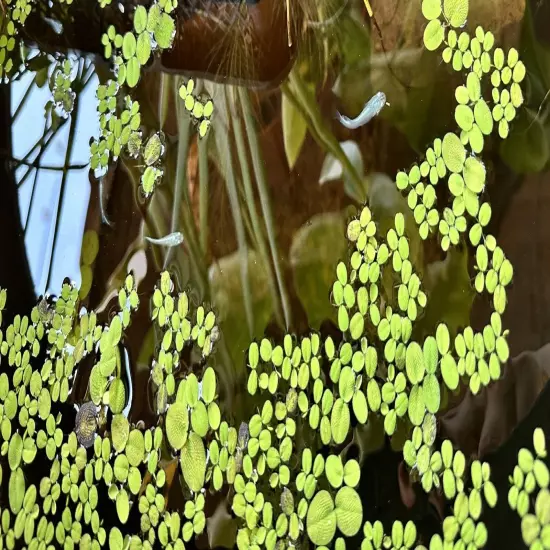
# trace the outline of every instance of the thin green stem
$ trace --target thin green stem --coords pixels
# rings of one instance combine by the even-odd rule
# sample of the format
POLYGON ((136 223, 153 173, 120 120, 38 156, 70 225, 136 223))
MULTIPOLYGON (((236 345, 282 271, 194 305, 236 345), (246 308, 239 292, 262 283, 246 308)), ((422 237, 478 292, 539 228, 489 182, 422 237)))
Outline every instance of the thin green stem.
POLYGON ((208 142, 209 132, 205 137, 198 140, 199 183, 199 216, 200 232, 199 236, 202 254, 206 256, 208 247, 208 217, 209 183, 208 160, 208 142))
POLYGON ((249 96, 247 91, 239 86, 238 91, 242 110, 244 115, 245 127, 247 133, 250 151, 263 214, 266 227, 269 244, 281 299, 286 328, 289 329, 291 325, 291 309, 290 302, 286 288, 277 245, 275 233, 275 229, 263 159, 261 157, 260 148, 258 138, 254 124, 249 96))
MULTIPOLYGON (((244 225, 240 208, 232 158, 231 150, 228 146, 226 136, 218 131, 215 134, 218 154, 221 161, 231 208, 236 230, 238 246, 241 264, 241 281, 247 322, 250 338, 253 334, 254 321, 248 265, 248 249, 245 236, 244 225)), ((224 105, 226 112, 228 112, 228 106, 227 95, 225 87, 223 91, 224 105)))
MULTIPOLYGON (((178 120, 178 143, 174 192, 172 208, 172 215, 170 232, 174 232, 178 230, 180 226, 180 215, 183 209, 182 221, 183 225, 183 232, 190 255, 194 256, 197 268, 202 265, 198 259, 200 254, 197 242, 196 229, 192 217, 190 206, 189 195, 187 185, 187 165, 191 127, 190 119, 185 114, 178 100, 176 104, 178 120), (185 202, 181 199, 185 198, 185 202)), ((173 253, 173 249, 169 249, 166 255, 165 265, 168 265, 173 253)), ((176 94, 177 92, 177 80, 176 82, 176 94)), ((199 269, 200 273, 205 269, 199 269)))
POLYGON ((259 252, 266 269, 268 277, 268 282, 272 296, 274 311, 278 322, 282 325, 283 321, 283 315, 277 291, 277 285, 264 236, 260 218, 257 212, 247 152, 240 118, 237 113, 235 106, 236 95, 233 95, 230 107, 233 121, 233 126, 236 145, 244 187, 246 202, 250 217, 253 231, 258 246, 259 252))
POLYGON ((158 112, 159 126, 161 131, 163 129, 166 121, 170 96, 170 85, 171 75, 163 72, 162 71, 160 79, 159 100, 158 112))
POLYGON ((301 77, 294 69, 289 76, 289 80, 298 100, 308 115, 309 125, 313 127, 323 143, 325 147, 334 157, 338 159, 350 177, 358 197, 363 194, 363 183, 361 179, 362 175, 358 174, 330 129, 326 127, 314 97, 307 88, 301 77))

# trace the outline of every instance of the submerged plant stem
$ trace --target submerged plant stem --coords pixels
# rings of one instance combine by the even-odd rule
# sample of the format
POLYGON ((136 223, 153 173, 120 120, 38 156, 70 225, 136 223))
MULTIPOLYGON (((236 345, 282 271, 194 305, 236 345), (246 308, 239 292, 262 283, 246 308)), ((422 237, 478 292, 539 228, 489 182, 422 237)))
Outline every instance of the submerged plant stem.
MULTIPOLYGON (((68 170, 64 170, 62 175, 56 211, 56 215, 54 229, 54 235, 52 247, 49 260, 48 274, 45 289, 46 292, 50 285, 53 269, 55 252, 59 233, 59 227, 61 216, 66 199, 66 195, 65 191, 68 173, 68 170)), ((69 165, 73 149, 78 115, 78 94, 75 98, 73 110, 71 117, 66 153, 64 162, 65 166, 69 165)))
POLYGON ((202 254, 206 255, 208 251, 208 215, 209 183, 208 160, 208 141, 209 133, 203 138, 198 140, 198 152, 199 174, 199 219, 200 229, 199 236, 202 254))
POLYGON ((171 75, 166 73, 162 72, 160 78, 159 101, 158 111, 159 127, 160 130, 163 130, 166 121, 168 110, 170 95, 170 85, 171 75))
POLYGON ((23 159, 20 159, 19 163, 28 167, 24 174, 22 178, 17 182, 17 186, 20 187, 22 186, 35 168, 32 161, 29 165, 28 163, 31 161, 27 161, 36 148, 41 147, 39 154, 36 158, 36 161, 39 162, 39 160, 46 150, 52 141, 64 125, 66 121, 64 121, 54 130, 46 137, 46 131, 44 134, 37 142, 33 147, 25 156, 23 159))
MULTIPOLYGON (((25 221, 24 229, 24 233, 26 236, 27 228, 29 227, 29 223, 33 205, 35 196, 37 180, 38 180, 39 171, 36 169, 34 176, 32 184, 31 192, 27 214, 25 221)), ((43 147, 39 152, 39 153, 35 162, 40 163, 41 158, 44 151, 43 147)), ((45 118, 44 124, 43 135, 46 134, 48 121, 45 118)))
MULTIPOLYGON (((189 117, 185 115, 181 105, 181 101, 176 101, 178 121, 178 143, 175 180, 174 187, 170 233, 173 233, 179 230, 180 214, 183 209, 183 217, 182 221, 183 225, 182 232, 184 236, 190 256, 193 256, 193 260, 196 265, 201 283, 204 284, 206 278, 204 272, 204 268, 199 258, 199 248, 197 242, 196 229, 192 218, 188 191, 187 186, 187 162, 188 158, 191 123, 189 117)), ((167 266, 171 259, 174 252, 173 248, 167 251, 164 265, 167 266)), ((177 80, 176 82, 176 95, 177 93, 177 80)))
POLYGON ((253 231, 260 255, 267 271, 268 282, 272 296, 274 311, 278 322, 282 325, 283 321, 283 315, 277 291, 277 286, 263 231, 256 207, 248 157, 240 119, 235 108, 236 94, 233 94, 230 108, 233 121, 233 126, 236 145, 242 175, 247 206, 251 220, 253 231))
POLYGON ((30 83, 26 90, 17 107, 12 117, 12 124, 15 122, 18 116, 26 104, 28 98, 35 84, 35 79, 33 78, 30 83))
POLYGON ((263 216, 265 221, 268 239, 281 299, 286 329, 289 329, 291 325, 291 308, 288 294, 286 288, 277 245, 272 211, 263 161, 261 157, 260 148, 252 114, 252 110, 248 93, 244 88, 240 87, 238 89, 242 112, 243 112, 247 136, 262 209, 263 216))
MULTIPOLYGON (((241 209, 239 202, 238 194, 231 151, 220 131, 215 132, 217 149, 220 156, 221 164, 224 169, 226 185, 235 226, 241 265, 241 281, 243 292, 243 297, 248 328, 250 337, 253 337, 254 318, 249 274, 248 247, 246 241, 245 231, 241 209)), ((229 112, 228 106, 227 93, 225 87, 223 91, 224 107, 227 113, 229 112)))

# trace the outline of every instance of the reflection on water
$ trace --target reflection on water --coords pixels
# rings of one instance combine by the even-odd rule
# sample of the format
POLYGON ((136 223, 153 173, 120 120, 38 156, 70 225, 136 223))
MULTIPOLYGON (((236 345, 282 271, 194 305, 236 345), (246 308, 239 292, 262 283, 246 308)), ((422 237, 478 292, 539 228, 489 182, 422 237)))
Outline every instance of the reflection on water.
MULTIPOLYGON (((119 11, 116 5, 81 11, 66 21, 63 9, 53 14, 65 27, 67 45, 41 27, 40 16, 29 16, 25 69, 5 88, 4 183, 6 198, 0 280, 8 295, 0 370, 14 366, 41 411, 62 411, 64 431, 75 431, 107 488, 98 497, 112 516, 105 523, 168 545, 169 516, 158 529, 148 506, 186 512, 181 542, 196 536, 197 547, 297 547, 347 547, 381 547, 382 534, 365 522, 383 521, 386 547, 446 548, 438 534, 454 548, 548 548, 548 473, 543 434, 548 433, 547 382, 550 376, 550 301, 548 239, 550 128, 550 3, 544 0, 426 0, 414 2, 371 0, 207 2, 168 0, 119 11), (24 349, 41 330, 49 344, 31 349, 41 375, 24 375, 24 349), (53 295, 51 317, 20 320, 43 295, 53 295), (401 534, 395 520, 415 521, 416 536, 401 534), (118 456, 111 478, 97 467, 118 456), (273 523, 265 517, 264 499, 274 507, 273 523), (65 62, 63 47, 77 48, 65 62)), ((41 448, 51 461, 60 451, 54 423, 41 448)), ((20 470, 10 428, 7 472, 20 470)), ((24 413, 19 413, 20 431, 33 442, 24 413)), ((74 479, 63 492, 84 500, 74 479)), ((10 512, 18 512, 14 495, 9 481, 10 512)), ((18 406, 31 410, 23 395, 18 406)))

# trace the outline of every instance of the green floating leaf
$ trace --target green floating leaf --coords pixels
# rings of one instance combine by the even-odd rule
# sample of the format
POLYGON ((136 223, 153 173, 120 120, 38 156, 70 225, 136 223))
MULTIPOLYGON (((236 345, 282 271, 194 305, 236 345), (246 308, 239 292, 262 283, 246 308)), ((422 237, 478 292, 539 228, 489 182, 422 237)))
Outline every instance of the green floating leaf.
POLYGON ((333 440, 334 438, 335 443, 340 444, 344 442, 349 433, 350 421, 349 405, 341 398, 336 400, 333 406, 331 416, 331 429, 333 440))
POLYGON ((346 537, 352 537, 357 534, 361 527, 363 519, 363 512, 361 500, 356 491, 350 487, 342 487, 335 496, 336 514, 336 520, 338 528, 346 537))
POLYGON ((446 166, 451 172, 458 173, 462 171, 466 157, 466 151, 459 137, 455 134, 451 133, 447 133, 443 139, 442 148, 442 156, 446 166))
POLYGON ((206 455, 203 441, 197 434, 191 433, 181 451, 180 463, 184 479, 188 486, 193 492, 198 493, 202 488, 204 484, 206 469, 206 455))
POLYGON ((441 14, 442 9, 441 8, 441 0, 422 0, 422 12, 424 16, 427 20, 432 20, 438 18, 441 14))
POLYGON ((168 409, 166 416, 166 432, 168 441, 172 447, 177 450, 181 449, 187 441, 189 423, 187 406, 180 402, 174 402, 168 409))
POLYGON ((171 16, 163 12, 159 17, 153 32, 155 40, 161 49, 167 49, 171 47, 175 32, 175 21, 171 16))
POLYGON ((423 38, 425 47, 429 50, 432 51, 436 50, 441 44, 443 42, 445 33, 444 27, 439 19, 432 19, 425 28, 423 38))
POLYGON ((445 17, 453 27, 458 28, 462 27, 466 23, 469 7, 469 0, 443 0, 443 12, 445 17))
POLYGON ((333 500, 329 492, 325 490, 320 490, 314 497, 308 509, 306 525, 308 535, 311 541, 318 546, 330 544, 335 535, 337 522, 335 509, 333 500))

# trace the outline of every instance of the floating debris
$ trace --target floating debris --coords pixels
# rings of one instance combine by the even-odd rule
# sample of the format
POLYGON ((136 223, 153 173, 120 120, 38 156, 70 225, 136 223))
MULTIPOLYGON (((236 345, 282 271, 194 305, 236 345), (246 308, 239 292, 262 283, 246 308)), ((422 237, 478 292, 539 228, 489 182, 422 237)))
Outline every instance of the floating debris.
POLYGON ((93 444, 98 423, 97 420, 97 407, 91 400, 81 405, 77 413, 75 421, 75 431, 78 442, 86 448, 90 448, 93 444))

